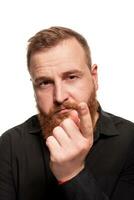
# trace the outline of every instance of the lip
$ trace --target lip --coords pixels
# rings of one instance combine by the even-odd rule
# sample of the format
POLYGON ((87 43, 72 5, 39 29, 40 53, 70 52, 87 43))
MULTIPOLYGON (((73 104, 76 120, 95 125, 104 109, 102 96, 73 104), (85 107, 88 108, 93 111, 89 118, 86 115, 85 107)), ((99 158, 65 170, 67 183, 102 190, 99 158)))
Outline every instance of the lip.
POLYGON ((71 111, 71 109, 68 109, 66 108, 64 109, 59 110, 55 113, 64 114, 62 113, 67 113, 71 111))

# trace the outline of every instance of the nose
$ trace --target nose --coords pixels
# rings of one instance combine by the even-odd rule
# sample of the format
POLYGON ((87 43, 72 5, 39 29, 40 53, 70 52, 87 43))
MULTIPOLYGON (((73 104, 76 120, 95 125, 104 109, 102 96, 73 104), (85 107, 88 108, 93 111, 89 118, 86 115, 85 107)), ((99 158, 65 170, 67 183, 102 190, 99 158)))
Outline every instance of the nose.
POLYGON ((68 100, 68 93, 64 85, 62 84, 64 83, 59 82, 57 83, 55 83, 54 94, 54 103, 61 104, 66 101, 68 100))

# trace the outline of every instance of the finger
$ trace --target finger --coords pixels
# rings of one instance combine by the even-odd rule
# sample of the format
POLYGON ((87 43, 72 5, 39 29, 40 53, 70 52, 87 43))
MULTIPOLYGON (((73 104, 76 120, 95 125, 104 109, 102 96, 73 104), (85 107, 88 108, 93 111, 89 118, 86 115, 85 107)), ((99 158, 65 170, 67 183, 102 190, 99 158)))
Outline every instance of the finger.
POLYGON ((55 157, 55 152, 57 152, 57 153, 61 151, 60 145, 56 139, 54 138, 56 137, 50 136, 46 139, 46 144, 49 149, 50 153, 52 157, 55 157))
POLYGON ((80 125, 80 120, 78 114, 79 113, 75 110, 72 110, 70 113, 69 118, 71 118, 79 128, 80 125))
POLYGON ((93 137, 93 127, 90 113, 89 109, 86 103, 85 102, 81 102, 78 106, 78 110, 80 121, 80 129, 84 137, 89 138, 89 137, 93 137))
POLYGON ((63 120, 60 125, 64 130, 66 133, 70 138, 75 138, 79 136, 77 135, 81 135, 80 131, 78 127, 74 121, 70 118, 67 118, 63 120))
POLYGON ((69 145, 70 141, 70 139, 66 133, 65 132, 63 128, 59 126, 55 127, 53 131, 53 135, 57 141, 60 145, 61 146, 69 145))

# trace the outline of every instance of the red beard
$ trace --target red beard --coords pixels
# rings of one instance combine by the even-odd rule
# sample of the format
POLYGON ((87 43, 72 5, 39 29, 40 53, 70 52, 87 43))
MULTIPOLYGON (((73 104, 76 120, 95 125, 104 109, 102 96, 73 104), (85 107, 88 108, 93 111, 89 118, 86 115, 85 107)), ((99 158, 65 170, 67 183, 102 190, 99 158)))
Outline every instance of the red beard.
MULTIPOLYGON (((55 108, 48 113, 50 114, 45 114, 42 110, 37 104, 37 107, 39 112, 38 117, 41 127, 43 136, 45 139, 49 136, 52 135, 53 129, 61 123, 64 119, 69 117, 69 112, 63 113, 61 113, 57 112, 63 109, 67 109, 71 110, 73 109, 77 111, 78 109, 78 105, 77 103, 65 102, 63 104, 55 106, 55 108)), ((95 89, 94 89, 90 97, 90 99, 87 104, 88 104, 89 109, 91 116, 92 122, 94 125, 95 115, 96 114, 98 107, 98 103, 96 99, 96 94, 95 89)))

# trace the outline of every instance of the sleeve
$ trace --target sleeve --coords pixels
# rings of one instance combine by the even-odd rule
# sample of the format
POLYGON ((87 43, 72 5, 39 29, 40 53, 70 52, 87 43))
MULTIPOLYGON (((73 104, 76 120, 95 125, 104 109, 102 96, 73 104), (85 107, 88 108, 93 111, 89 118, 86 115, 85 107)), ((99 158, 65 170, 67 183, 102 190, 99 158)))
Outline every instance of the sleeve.
POLYGON ((100 189, 97 185, 96 181, 92 175, 85 169, 78 174, 80 175, 78 175, 69 181, 59 186, 62 188, 60 188, 64 194, 66 200, 100 200, 109 200, 109 199, 100 189))
POLYGON ((0 200, 16 200, 15 188, 14 186, 12 170, 11 163, 11 148, 10 135, 8 134, 3 134, 0 138, 0 200))
POLYGON ((72 199, 79 200, 134 200, 134 145, 133 143, 130 147, 125 160, 124 165, 118 177, 118 179, 113 187, 114 188, 111 192, 110 196, 108 196, 100 189, 101 187, 93 176, 89 171, 85 169, 82 171, 75 177, 69 181, 59 186, 62 190, 65 196, 65 200, 74 200, 72 199))

